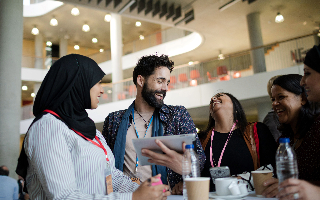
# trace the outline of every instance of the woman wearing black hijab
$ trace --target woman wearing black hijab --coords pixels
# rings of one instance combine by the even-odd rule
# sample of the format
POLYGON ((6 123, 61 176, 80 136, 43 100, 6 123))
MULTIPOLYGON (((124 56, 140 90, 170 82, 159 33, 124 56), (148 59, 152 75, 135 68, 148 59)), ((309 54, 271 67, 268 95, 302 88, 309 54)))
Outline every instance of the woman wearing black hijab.
POLYGON ((34 103, 33 112, 36 118, 32 123, 26 135, 21 153, 19 158, 16 172, 26 180, 26 185, 31 199, 109 199, 162 199, 171 193, 162 191, 169 186, 160 185, 151 187, 150 182, 157 182, 157 178, 151 178, 149 182, 142 183, 140 187, 129 178, 123 175, 121 171, 117 170, 114 165, 114 157, 100 132, 96 128, 94 122, 89 118, 85 109, 96 109, 99 103, 98 99, 103 92, 100 82, 105 74, 93 60, 81 55, 72 54, 61 58, 51 67, 40 87, 34 103))

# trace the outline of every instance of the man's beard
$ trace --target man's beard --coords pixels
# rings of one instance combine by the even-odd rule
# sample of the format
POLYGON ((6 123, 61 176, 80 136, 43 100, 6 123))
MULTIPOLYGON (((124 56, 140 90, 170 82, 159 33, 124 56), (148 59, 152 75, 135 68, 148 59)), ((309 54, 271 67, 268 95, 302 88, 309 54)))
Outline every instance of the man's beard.
POLYGON ((142 96, 145 101, 151 106, 156 108, 160 108, 162 107, 164 103, 163 101, 166 95, 166 91, 156 90, 149 89, 147 83, 145 83, 142 89, 142 96), (163 94, 163 98, 161 99, 157 99, 156 97, 156 93, 161 94, 163 94))

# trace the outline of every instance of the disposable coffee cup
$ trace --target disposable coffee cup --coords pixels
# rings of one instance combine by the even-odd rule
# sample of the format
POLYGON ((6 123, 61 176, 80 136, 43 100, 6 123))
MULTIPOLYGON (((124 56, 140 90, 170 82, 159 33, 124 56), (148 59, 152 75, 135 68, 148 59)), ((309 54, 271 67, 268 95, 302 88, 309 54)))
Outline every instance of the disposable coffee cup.
POLYGON ((273 172, 269 170, 262 170, 260 171, 253 171, 251 172, 253 179, 254 186, 256 195, 259 197, 262 197, 262 193, 267 187, 262 184, 267 180, 272 178, 273 172))
POLYGON ((208 177, 198 177, 194 178, 185 178, 185 182, 187 190, 188 200, 208 200, 209 198, 209 192, 210 178, 208 177))

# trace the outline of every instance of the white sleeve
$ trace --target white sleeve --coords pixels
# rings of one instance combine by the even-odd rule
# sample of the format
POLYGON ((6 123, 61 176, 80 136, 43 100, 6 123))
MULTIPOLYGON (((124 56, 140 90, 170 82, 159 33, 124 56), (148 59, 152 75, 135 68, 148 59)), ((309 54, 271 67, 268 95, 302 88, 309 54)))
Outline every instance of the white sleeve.
POLYGON ((45 192, 45 197, 39 197, 39 199, 97 199, 107 199, 132 200, 132 193, 122 193, 114 192, 109 195, 97 194, 85 194, 77 188, 75 175, 75 171, 67 141, 67 137, 64 136, 63 132, 70 130, 63 125, 65 124, 59 123, 55 120, 44 120, 34 124, 27 135, 25 147, 28 158, 29 165, 34 169, 35 175, 40 182, 34 186, 31 185, 31 189, 36 190, 41 188, 45 192))

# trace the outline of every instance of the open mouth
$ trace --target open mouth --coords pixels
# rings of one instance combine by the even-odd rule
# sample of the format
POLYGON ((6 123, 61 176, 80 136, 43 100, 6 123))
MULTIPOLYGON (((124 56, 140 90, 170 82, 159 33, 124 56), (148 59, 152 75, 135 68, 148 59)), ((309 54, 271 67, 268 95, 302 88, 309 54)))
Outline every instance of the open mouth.
POLYGON ((282 114, 285 110, 283 109, 276 109, 276 114, 277 112, 278 116, 282 114))
POLYGON ((164 96, 162 93, 155 93, 155 95, 157 98, 158 99, 162 100, 164 96))
POLYGON ((212 100, 211 99, 210 104, 213 104, 213 106, 217 104, 219 104, 223 102, 220 100, 212 100))

